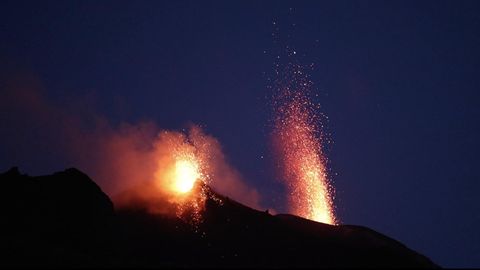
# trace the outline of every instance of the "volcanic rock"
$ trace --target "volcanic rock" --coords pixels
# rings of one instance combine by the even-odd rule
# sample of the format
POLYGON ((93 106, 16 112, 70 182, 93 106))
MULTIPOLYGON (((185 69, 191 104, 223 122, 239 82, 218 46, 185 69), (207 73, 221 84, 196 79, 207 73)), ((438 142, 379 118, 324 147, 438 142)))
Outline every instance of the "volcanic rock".
POLYGON ((32 177, 20 174, 15 167, 0 175, 1 194, 0 199, 0 210, 3 216, 0 225, 0 251, 2 255, 0 266, 71 266, 96 267, 100 266, 155 267, 392 267, 421 267, 434 268, 439 267, 424 256, 408 248, 397 241, 365 227, 348 225, 333 226, 285 214, 271 215, 267 212, 255 210, 219 194, 206 186, 208 196, 202 222, 193 224, 176 217, 149 213, 141 209, 114 209, 112 202, 88 176, 75 169, 70 169, 47 176, 32 177))

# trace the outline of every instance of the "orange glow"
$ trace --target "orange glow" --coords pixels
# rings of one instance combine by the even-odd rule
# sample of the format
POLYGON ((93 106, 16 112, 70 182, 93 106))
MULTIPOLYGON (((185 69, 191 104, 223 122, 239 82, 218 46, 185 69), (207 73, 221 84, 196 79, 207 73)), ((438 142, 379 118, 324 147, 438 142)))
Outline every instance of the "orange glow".
POLYGON ((200 177, 199 168, 197 162, 189 160, 177 160, 175 164, 175 173, 173 186, 173 190, 179 193, 186 193, 190 191, 193 187, 195 183, 200 177))
POLYGON ((282 179, 286 182, 289 193, 288 199, 290 211, 294 214, 313 220, 334 225, 336 221, 334 214, 331 194, 333 190, 329 184, 326 168, 326 160, 322 152, 322 138, 319 134, 318 119, 315 113, 315 107, 306 94, 311 83, 305 78, 297 75, 301 73, 298 66, 294 66, 293 74, 286 86, 284 85, 276 101, 276 110, 275 127, 273 135, 275 149, 279 160, 282 179))
POLYGON ((106 174, 106 179, 121 179, 119 186, 123 189, 112 197, 116 207, 142 209, 152 214, 166 215, 179 218, 193 225, 199 224, 202 220, 207 200, 212 199, 221 202, 210 189, 253 207, 258 206, 259 196, 255 189, 251 188, 244 184, 239 172, 228 163, 218 140, 207 134, 198 126, 192 126, 186 131, 154 130, 152 137, 148 138, 142 130, 135 127, 132 131, 122 133, 113 137, 108 137, 105 141, 109 147, 106 152, 111 154, 110 158, 105 160, 100 168, 109 174, 115 171, 116 175, 106 174), (115 164, 114 170, 112 168, 110 164, 115 164))
POLYGON ((201 219, 201 213, 204 208, 204 204, 207 198, 204 192, 203 187, 200 183, 207 183, 209 179, 206 173, 207 166, 206 166, 208 155, 198 149, 187 135, 177 132, 169 132, 165 131, 160 134, 156 145, 153 157, 156 161, 157 166, 154 175, 155 193, 155 197, 162 198, 166 201, 151 205, 150 209, 154 212, 163 212, 166 204, 173 208, 176 215, 181 218, 185 218, 193 223, 198 223, 201 219))

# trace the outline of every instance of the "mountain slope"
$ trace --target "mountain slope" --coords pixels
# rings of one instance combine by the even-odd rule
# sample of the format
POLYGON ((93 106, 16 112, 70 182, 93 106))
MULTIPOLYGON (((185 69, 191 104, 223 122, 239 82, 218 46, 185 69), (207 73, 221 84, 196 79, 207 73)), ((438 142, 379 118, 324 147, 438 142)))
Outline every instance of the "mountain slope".
POLYGON ((427 258, 409 249, 397 241, 364 227, 347 225, 333 226, 286 214, 274 215, 252 209, 217 193, 207 187, 208 196, 202 222, 194 226, 179 218, 162 215, 152 215, 141 209, 114 209, 111 201, 89 177, 74 168, 48 176, 32 177, 20 174, 16 168, 0 175, 1 192, 0 209, 4 216, 0 225, 1 244, 0 251, 4 258, 0 262, 0 266, 87 266, 226 267, 315 267, 360 267, 364 266, 373 267, 393 266, 400 267, 438 267, 427 258))

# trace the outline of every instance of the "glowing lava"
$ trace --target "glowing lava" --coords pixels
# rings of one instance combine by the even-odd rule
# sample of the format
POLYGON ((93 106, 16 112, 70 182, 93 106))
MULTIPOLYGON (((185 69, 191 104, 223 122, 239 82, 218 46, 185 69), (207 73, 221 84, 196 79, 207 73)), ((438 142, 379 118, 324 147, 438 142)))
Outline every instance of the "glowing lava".
POLYGON ((293 214, 324 223, 335 224, 336 220, 334 215, 331 194, 333 190, 329 184, 326 169, 326 161, 322 152, 321 136, 318 125, 318 118, 315 112, 316 107, 307 96, 311 82, 304 76, 300 66, 291 66, 287 69, 289 76, 284 77, 288 80, 281 82, 279 92, 275 100, 275 117, 273 139, 280 165, 282 178, 286 181, 289 192, 289 207, 293 214))
POLYGON ((203 210, 207 196, 204 189, 209 180, 208 167, 207 162, 209 155, 205 150, 197 147, 198 136, 199 131, 192 129, 188 134, 171 131, 165 131, 159 134, 155 149, 152 156, 155 160, 156 165, 152 185, 152 189, 141 192, 143 197, 147 197, 142 201, 147 201, 149 210, 153 213, 173 213, 178 217, 192 223, 197 224, 201 221, 201 214, 203 210))
POLYGON ((177 192, 182 193, 186 193, 190 191, 193 187, 195 183, 199 178, 200 176, 198 163, 194 161, 188 160, 178 160, 175 164, 175 173, 173 185, 173 189, 177 192))

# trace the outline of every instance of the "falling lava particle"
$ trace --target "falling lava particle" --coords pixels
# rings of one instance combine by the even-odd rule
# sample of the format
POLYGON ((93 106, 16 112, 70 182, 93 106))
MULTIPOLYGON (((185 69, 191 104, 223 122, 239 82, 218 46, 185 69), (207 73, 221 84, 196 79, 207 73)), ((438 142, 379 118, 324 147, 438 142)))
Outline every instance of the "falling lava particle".
POLYGON ((281 80, 277 81, 277 92, 274 97, 274 129, 273 136, 274 146, 278 159, 282 179, 286 182, 289 193, 288 200, 290 210, 293 214, 324 223, 333 224, 337 223, 333 210, 333 204, 332 199, 333 189, 329 183, 326 168, 326 160, 322 152, 322 137, 318 126, 319 120, 316 110, 318 106, 313 103, 308 96, 312 84, 300 65, 290 64, 286 68, 281 80))

